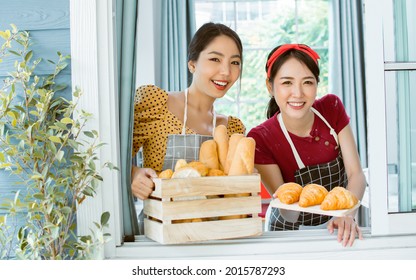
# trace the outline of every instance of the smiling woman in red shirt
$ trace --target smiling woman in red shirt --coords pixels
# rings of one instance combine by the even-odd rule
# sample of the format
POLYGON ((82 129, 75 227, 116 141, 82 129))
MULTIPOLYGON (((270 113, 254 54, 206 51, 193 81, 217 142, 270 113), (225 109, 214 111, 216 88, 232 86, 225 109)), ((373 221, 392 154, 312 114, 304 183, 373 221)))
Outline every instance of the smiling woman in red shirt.
MULTIPOLYGON (((261 175, 262 182, 271 194, 275 193, 279 186, 288 182, 295 182, 303 186, 313 183, 324 186, 329 191, 337 186, 345 187, 353 193, 358 199, 362 198, 366 184, 353 135, 349 123, 349 118, 341 101, 336 95, 330 94, 316 100, 319 75, 318 54, 308 46, 300 44, 286 44, 272 49, 265 67, 267 75, 266 86, 271 97, 267 114, 268 120, 254 128, 247 134, 256 140, 255 166, 261 175)), ((298 230, 300 226, 315 226, 327 223, 327 227, 330 233, 338 228, 338 241, 351 247, 356 237, 362 238, 362 233, 354 218, 354 213, 344 217, 338 217, 333 219, 329 216, 272 208, 268 226, 268 230, 298 230)))

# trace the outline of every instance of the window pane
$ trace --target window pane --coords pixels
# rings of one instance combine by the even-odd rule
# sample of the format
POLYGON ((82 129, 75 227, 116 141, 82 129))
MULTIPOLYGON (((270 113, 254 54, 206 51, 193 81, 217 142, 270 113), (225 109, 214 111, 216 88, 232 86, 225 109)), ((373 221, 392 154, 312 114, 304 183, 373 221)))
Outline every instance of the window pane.
POLYGON ((244 61, 241 88, 237 84, 229 91, 225 97, 216 101, 216 109, 220 113, 228 115, 229 114, 240 117, 247 127, 247 131, 266 119, 265 109, 269 100, 269 96, 265 84, 265 65, 267 56, 271 49, 280 44, 289 43, 305 43, 316 49, 321 58, 319 63, 321 71, 318 96, 322 96, 328 93, 328 78, 329 52, 328 48, 329 32, 328 24, 329 12, 329 0, 305 0, 243 1, 234 1, 196 0, 195 4, 196 18, 196 28, 209 21, 220 22, 234 29, 239 35, 242 41, 244 50, 243 57, 244 61))
POLYGON ((392 71, 386 73, 386 102, 388 105, 386 109, 387 115, 387 139, 388 181, 388 190, 389 194, 388 198, 389 212, 408 212, 416 209, 416 113, 413 109, 416 105, 416 99, 415 94, 410 94, 416 92, 416 71, 392 71))
POLYGON ((416 10, 416 1, 412 0, 389 0, 388 3, 390 6, 390 14, 386 16, 385 20, 388 24, 384 25, 385 31, 385 61, 406 62, 416 62, 416 17, 413 15, 416 10))

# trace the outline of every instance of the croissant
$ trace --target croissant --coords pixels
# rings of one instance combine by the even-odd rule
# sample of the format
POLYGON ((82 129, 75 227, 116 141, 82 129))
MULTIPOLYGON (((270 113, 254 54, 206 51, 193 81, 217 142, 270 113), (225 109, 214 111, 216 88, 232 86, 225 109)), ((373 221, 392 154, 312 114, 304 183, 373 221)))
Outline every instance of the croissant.
POLYGON ((301 193, 302 191, 302 186, 296 183, 292 182, 288 183, 286 183, 281 185, 277 190, 275 194, 280 201, 285 204, 290 204, 294 203, 298 201, 301 193))
POLYGON ((299 206, 303 207, 307 207, 321 204, 321 203, 324 199, 328 193, 328 190, 324 187, 320 185, 316 184, 307 184, 303 189, 299 199, 299 206))
POLYGON ((358 200, 352 192, 342 187, 334 187, 328 194, 322 203, 320 207, 323 210, 336 210, 349 209, 351 208, 358 203, 358 200))

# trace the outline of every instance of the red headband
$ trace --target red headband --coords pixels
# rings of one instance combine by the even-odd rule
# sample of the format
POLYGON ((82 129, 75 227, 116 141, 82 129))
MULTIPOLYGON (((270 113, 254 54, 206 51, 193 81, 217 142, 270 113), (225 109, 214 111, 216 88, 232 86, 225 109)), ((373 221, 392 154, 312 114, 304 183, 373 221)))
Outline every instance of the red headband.
POLYGON ((319 56, 314 50, 307 46, 302 44, 285 44, 276 49, 275 51, 268 60, 266 65, 268 70, 267 71, 267 78, 270 78, 271 67, 274 63, 278 57, 289 50, 294 49, 301 51, 305 53, 309 56, 318 64, 318 61, 316 61, 320 58, 319 56))

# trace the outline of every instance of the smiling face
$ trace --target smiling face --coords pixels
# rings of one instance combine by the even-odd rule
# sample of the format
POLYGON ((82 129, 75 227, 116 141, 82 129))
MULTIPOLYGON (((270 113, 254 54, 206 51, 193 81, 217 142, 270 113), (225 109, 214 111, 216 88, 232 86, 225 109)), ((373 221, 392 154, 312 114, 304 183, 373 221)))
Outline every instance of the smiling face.
POLYGON ((289 121, 304 120, 310 117, 311 112, 310 109, 315 100, 317 92, 317 80, 309 68, 303 63, 294 57, 290 57, 284 62, 271 82, 265 81, 270 94, 274 97, 281 111, 283 118, 289 121))
POLYGON ((188 64, 190 70, 193 74, 193 78, 192 85, 196 90, 214 98, 222 98, 240 76, 241 70, 241 55, 234 40, 229 37, 224 35, 220 35, 210 42, 204 50, 200 52, 198 59, 195 61, 189 61, 188 64))

